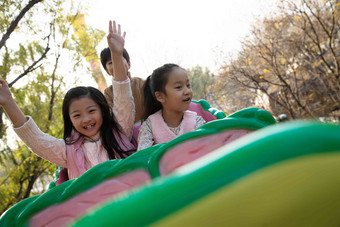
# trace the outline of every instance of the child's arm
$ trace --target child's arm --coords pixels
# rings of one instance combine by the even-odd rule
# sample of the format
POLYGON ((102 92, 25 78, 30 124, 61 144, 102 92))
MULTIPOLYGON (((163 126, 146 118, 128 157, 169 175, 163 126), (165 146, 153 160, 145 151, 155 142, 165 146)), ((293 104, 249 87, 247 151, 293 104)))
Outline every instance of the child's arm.
POLYGON ((154 145, 154 141, 152 131, 151 123, 148 118, 147 120, 143 122, 139 130, 138 139, 138 146, 137 151, 145 149, 154 145))
POLYGON ((12 122, 13 126, 15 132, 32 151, 39 156, 47 160, 60 166, 66 167, 66 151, 65 142, 61 139, 57 139, 51 136, 40 131, 40 130, 31 118, 25 116, 17 105, 13 98, 8 86, 4 80, 0 79, 0 104, 4 109, 12 122))
POLYGON ((109 48, 110 48, 113 67, 113 82, 112 80, 113 97, 114 97, 112 110, 115 117, 116 121, 119 125, 122 132, 130 139, 132 138, 133 127, 135 114, 135 107, 131 89, 130 81, 128 80, 127 71, 124 64, 124 59, 122 54, 124 49, 125 40, 124 39, 126 33, 121 34, 121 28, 119 24, 117 30, 116 25, 116 21, 111 22, 110 20, 109 25, 109 34, 107 38, 109 48))
POLYGON ((127 79, 127 70, 124 65, 123 56, 122 54, 124 49, 125 37, 126 33, 121 34, 121 27, 118 23, 118 29, 117 29, 115 21, 109 21, 109 33, 107 37, 109 48, 111 52, 111 56, 113 67, 113 74, 114 80, 119 81, 123 81, 127 79))
POLYGON ((202 116, 197 115, 196 118, 196 124, 195 129, 199 128, 200 127, 206 123, 206 122, 203 118, 202 116))
POLYGON ((27 119, 18 106, 13 98, 11 93, 7 84, 4 80, 0 79, 0 104, 3 108, 12 122, 14 128, 19 127, 23 125, 27 120, 27 119))

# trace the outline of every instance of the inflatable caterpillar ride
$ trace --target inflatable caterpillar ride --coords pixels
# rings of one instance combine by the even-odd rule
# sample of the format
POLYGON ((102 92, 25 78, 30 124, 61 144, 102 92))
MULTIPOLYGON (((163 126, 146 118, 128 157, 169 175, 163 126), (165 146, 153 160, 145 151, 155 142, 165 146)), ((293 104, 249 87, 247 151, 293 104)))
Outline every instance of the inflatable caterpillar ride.
MULTIPOLYGON (((276 123, 270 112, 257 108, 247 108, 225 117, 222 112, 207 108, 218 119, 208 123, 196 130, 180 136, 166 144, 160 144, 138 152, 123 160, 111 160, 94 167, 78 178, 51 187, 46 193, 23 200, 4 213, 0 219, 0 227, 28 226, 75 226, 79 227, 90 226, 254 226, 340 226, 340 125, 330 124, 313 121, 294 121, 286 123, 276 123)), ((203 102, 202 107, 208 105, 203 102)))

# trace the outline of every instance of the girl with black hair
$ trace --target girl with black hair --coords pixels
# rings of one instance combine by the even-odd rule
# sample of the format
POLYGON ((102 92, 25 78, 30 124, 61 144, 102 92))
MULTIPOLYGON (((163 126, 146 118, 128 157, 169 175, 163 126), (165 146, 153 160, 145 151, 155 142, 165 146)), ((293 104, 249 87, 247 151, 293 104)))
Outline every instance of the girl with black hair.
POLYGON ((153 71, 152 75, 148 77, 144 85, 143 91, 144 93, 144 109, 143 122, 139 130, 138 141, 138 150, 144 149, 156 144, 168 142, 180 135, 196 129, 205 123, 205 120, 194 112, 188 110, 192 97, 192 91, 187 73, 184 69, 175 64, 166 64, 153 71))
POLYGON ((110 108, 104 96, 99 90, 92 87, 78 87, 70 89, 65 95, 62 108, 64 123, 64 135, 63 139, 58 139, 42 132, 37 126, 31 117, 24 115, 17 105, 11 94, 8 86, 4 80, 0 79, 0 104, 4 109, 12 122, 15 132, 32 151, 39 156, 57 165, 68 169, 68 175, 70 179, 78 177, 92 167, 105 161, 112 159, 120 159, 126 157, 135 151, 136 145, 131 142, 134 119, 134 104, 129 80, 123 63, 122 54, 124 47, 124 43, 125 33, 121 34, 120 24, 116 29, 116 23, 110 21, 109 26, 109 34, 107 38, 113 59, 115 74, 113 85, 116 99, 111 113, 110 108))

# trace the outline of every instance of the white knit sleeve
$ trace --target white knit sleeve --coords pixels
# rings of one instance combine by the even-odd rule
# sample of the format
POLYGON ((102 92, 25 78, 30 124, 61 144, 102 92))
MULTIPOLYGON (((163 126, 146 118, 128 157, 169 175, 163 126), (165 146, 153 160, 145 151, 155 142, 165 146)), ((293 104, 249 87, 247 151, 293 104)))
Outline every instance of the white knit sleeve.
POLYGON ((196 129, 205 124, 207 122, 203 119, 204 118, 198 115, 196 117, 196 124, 195 129, 196 129))
POLYGON ((62 167, 67 167, 66 156, 66 147, 65 143, 63 139, 58 139, 47 134, 42 132, 38 127, 30 116, 27 116, 28 120, 21 126, 17 128, 14 128, 15 133, 19 136, 22 141, 31 149, 31 151, 40 157, 49 161, 50 162, 62 167))
POLYGON ((123 133, 130 139, 132 138, 133 127, 134 123, 135 115, 135 106, 130 83, 130 79, 128 78, 127 80, 123 81, 115 81, 113 78, 112 81, 113 96, 114 98, 113 103, 113 107, 112 109, 115 119, 123 133))
POLYGON ((146 121, 144 121, 139 130, 138 139, 138 146, 137 151, 145 149, 149 147, 153 146, 154 142, 152 131, 151 122, 149 119, 146 119, 146 121))

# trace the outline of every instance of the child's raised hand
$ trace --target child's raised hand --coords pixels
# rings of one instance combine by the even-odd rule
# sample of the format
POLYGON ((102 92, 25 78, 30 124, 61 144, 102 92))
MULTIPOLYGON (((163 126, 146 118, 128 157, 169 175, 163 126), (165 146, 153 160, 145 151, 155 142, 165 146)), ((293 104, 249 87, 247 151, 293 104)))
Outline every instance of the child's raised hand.
POLYGON ((109 33, 107 37, 108 45, 110 49, 111 52, 114 53, 120 54, 123 52, 124 48, 125 38, 126 33, 125 31, 122 35, 121 32, 121 28, 120 24, 118 24, 118 28, 117 30, 116 23, 114 20, 113 23, 110 19, 109 24, 109 33))
POLYGON ((13 127, 18 127, 22 125, 26 122, 26 118, 15 102, 14 100, 7 84, 4 79, 0 79, 0 105, 3 107, 11 121, 12 121, 13 127))
POLYGON ((8 86, 6 82, 4 81, 6 80, 0 79, 0 105, 5 105, 8 101, 12 99, 12 96, 8 86))

